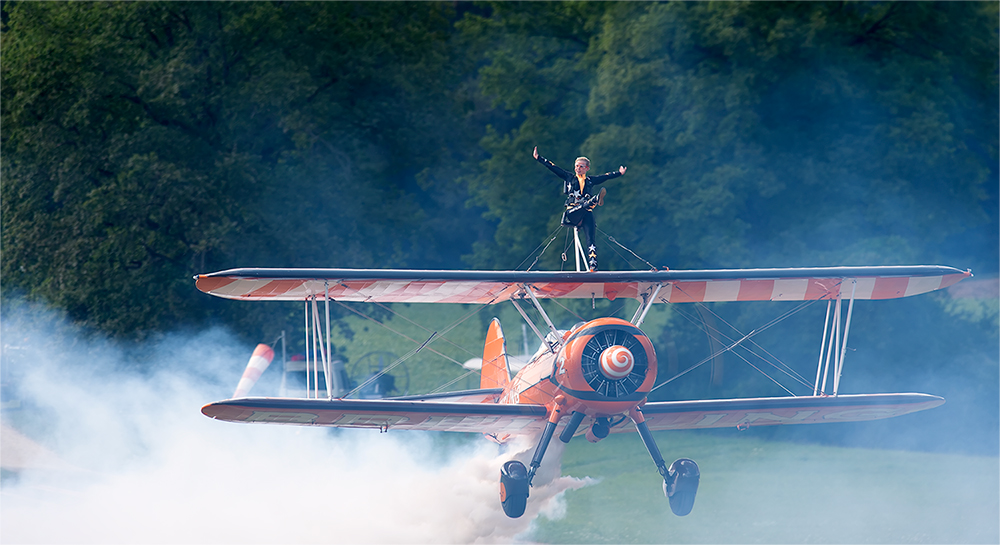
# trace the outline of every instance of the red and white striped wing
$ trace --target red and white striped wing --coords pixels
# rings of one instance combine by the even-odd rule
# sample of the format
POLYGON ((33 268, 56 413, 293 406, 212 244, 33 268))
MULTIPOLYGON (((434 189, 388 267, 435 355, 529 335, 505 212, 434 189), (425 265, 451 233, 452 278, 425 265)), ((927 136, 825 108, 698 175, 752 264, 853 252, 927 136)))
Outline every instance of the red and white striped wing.
MULTIPOLYGON (((234 422, 358 428, 399 429, 481 433, 503 435, 539 434, 545 425, 548 410, 542 405, 528 404, 464 403, 403 399, 370 400, 261 398, 241 398, 210 403, 202 408, 203 414, 215 419, 234 422)), ((642 411, 650 430, 670 430, 866 421, 889 418, 936 407, 944 403, 942 398, 924 393, 846 395, 833 397, 790 397, 658 402, 646 403, 642 411)), ((627 420, 611 430, 616 433, 634 431, 635 426, 627 420)))
POLYGON ((830 396, 814 396, 659 402, 647 403, 641 410, 651 430, 666 430, 809 424, 866 421, 889 418, 929 409, 942 405, 946 400, 937 396, 915 393, 896 393, 892 394, 865 394, 830 396))
POLYGON ((547 411, 542 405, 392 400, 334 400, 270 398, 241 398, 210 403, 202 408, 202 413, 214 419, 233 422, 356 428, 400 429, 513 435, 540 433, 545 426, 547 411))
POLYGON ((234 269, 195 277, 198 289, 215 296, 241 300, 300 301, 313 296, 324 297, 326 293, 333 300, 366 302, 445 303, 485 304, 502 302, 520 296, 527 284, 538 298, 637 298, 659 287, 658 302, 787 301, 847 298, 854 294, 855 299, 888 299, 916 295, 948 287, 969 276, 970 272, 942 266, 908 266, 904 267, 853 267, 676 271, 642 271, 578 273, 569 272, 380 270, 344 269, 234 269))

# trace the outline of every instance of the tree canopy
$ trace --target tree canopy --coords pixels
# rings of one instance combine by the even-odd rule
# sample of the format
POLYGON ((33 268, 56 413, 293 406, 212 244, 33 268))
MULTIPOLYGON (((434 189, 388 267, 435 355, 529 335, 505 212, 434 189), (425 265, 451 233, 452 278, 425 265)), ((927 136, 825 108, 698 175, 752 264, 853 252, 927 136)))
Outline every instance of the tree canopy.
MULTIPOLYGON (((455 248, 471 244, 470 231, 462 231, 461 191, 452 184, 429 191, 420 184, 450 160, 457 122, 452 92, 461 75, 450 46, 452 11, 442 4, 326 3, 25 3, 6 4, 3 49, 3 232, 5 289, 16 285, 67 309, 74 318, 119 335, 165 330, 221 312, 191 290, 192 274, 245 264, 260 266, 377 266, 443 262, 454 257, 456 249, 427 242, 453 240, 455 248)), ((246 318, 243 308, 224 317, 231 322, 246 318)))
MULTIPOLYGON (((597 211, 598 227, 656 265, 674 268, 912 263, 943 263, 993 274, 998 265, 998 3, 706 2, 624 3, 218 2, 65 3, 5 2, 2 9, 2 288, 45 299, 96 329, 127 338, 217 320, 260 337, 267 309, 213 301, 192 289, 191 275, 238 266, 515 268, 559 225, 559 182, 531 159, 532 147, 564 167, 586 154, 598 173, 629 166, 626 176, 608 183, 607 205, 597 211)), ((559 250, 541 256, 540 267, 560 268, 559 250)), ((601 258, 612 269, 638 266, 625 260, 601 258)))
POLYGON ((996 233, 997 169, 996 4, 697 3, 535 4, 533 14, 508 5, 488 18, 470 17, 460 23, 468 33, 490 37, 489 65, 480 71, 482 90, 516 119, 492 130, 481 143, 490 155, 469 178, 472 195, 499 221, 495 243, 478 248, 473 261, 482 266, 503 266, 531 249, 558 218, 550 211, 555 186, 541 169, 532 169, 527 151, 536 143, 543 154, 569 164, 576 155, 588 155, 601 173, 628 164, 627 176, 609 185, 608 207, 600 213, 599 225, 658 264, 676 268, 803 265, 819 263, 973 262, 993 271, 998 255, 977 232, 996 233), (588 21, 573 26, 565 19, 588 21))

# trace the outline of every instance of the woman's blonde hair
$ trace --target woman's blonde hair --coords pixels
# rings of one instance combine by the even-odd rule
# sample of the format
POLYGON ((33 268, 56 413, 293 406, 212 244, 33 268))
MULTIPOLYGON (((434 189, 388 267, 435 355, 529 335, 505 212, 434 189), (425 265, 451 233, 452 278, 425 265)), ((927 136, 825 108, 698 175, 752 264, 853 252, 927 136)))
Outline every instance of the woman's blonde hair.
POLYGON ((583 156, 579 157, 574 161, 574 164, 582 160, 582 161, 586 162, 586 163, 589 167, 591 163, 590 161, 587 157, 583 156))

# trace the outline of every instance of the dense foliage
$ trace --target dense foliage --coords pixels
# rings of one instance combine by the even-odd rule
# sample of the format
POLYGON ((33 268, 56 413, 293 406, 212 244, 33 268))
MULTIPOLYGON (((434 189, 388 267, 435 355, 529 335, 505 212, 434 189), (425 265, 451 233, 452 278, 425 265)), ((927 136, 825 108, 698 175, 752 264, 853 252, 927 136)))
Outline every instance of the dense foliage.
POLYGON ((492 131, 482 143, 490 156, 469 179, 473 196, 500 220, 496 236, 499 246, 481 245, 474 263, 493 267, 515 262, 557 223, 550 210, 554 186, 546 172, 533 168, 525 151, 537 143, 544 154, 568 164, 579 153, 590 155, 600 173, 627 163, 631 172, 609 187, 609 205, 601 211, 598 225, 658 264, 677 268, 921 262, 945 262, 996 269, 997 137, 996 4, 932 4, 754 3, 635 3, 534 5, 528 13, 519 6, 502 6, 492 18, 466 18, 461 27, 490 41, 485 55, 491 63, 480 72, 483 91, 516 116, 514 124, 492 131))
MULTIPOLYGON (((995 274, 998 260, 998 3, 972 3, 459 3, 5 2, 2 34, 2 269, 4 294, 26 293, 64 308, 73 319, 117 336, 135 337, 217 319, 257 339, 273 334, 274 309, 214 301, 192 289, 191 275, 238 266, 513 267, 524 262, 558 225, 560 199, 557 180, 530 158, 532 146, 565 167, 578 155, 590 155, 597 173, 628 165, 627 176, 608 184, 608 204, 597 211, 598 227, 655 265, 671 268, 942 263, 995 274)), ((610 268, 646 267, 614 256, 609 242, 601 261, 610 268)), ((560 268, 561 239, 539 261, 542 268, 560 268)))
POLYGON ((191 275, 236 266, 384 266, 453 261, 456 248, 469 245, 476 230, 468 229, 461 188, 445 181, 428 192, 436 169, 453 162, 450 149, 462 132, 453 103, 463 64, 452 59, 452 12, 439 4, 330 3, 310 4, 242 3, 5 3, 3 41, 3 288, 19 287, 67 309, 72 317, 114 334, 130 336, 205 320, 210 311, 252 329, 256 308, 211 308, 212 302, 192 289, 191 275))

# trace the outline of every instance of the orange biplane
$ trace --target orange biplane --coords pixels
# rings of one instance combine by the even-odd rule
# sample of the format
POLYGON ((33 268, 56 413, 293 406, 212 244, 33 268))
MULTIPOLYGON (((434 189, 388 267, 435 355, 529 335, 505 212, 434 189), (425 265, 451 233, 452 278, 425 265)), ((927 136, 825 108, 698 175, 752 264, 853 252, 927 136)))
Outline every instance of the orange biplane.
MULTIPOLYGON (((594 443, 612 433, 637 430, 663 480, 663 488, 673 513, 683 516, 691 512, 700 478, 697 463, 684 457, 667 466, 650 431, 876 420, 941 406, 943 398, 921 393, 838 395, 854 301, 906 297, 945 288, 972 274, 942 265, 774 269, 596 272, 459 271, 320 269, 236 269, 195 276, 198 289, 209 294, 238 300, 305 301, 306 342, 314 362, 314 398, 241 397, 204 405, 203 414, 224 421, 362 428, 481 432, 500 443, 517 434, 539 437, 529 467, 516 460, 503 464, 500 476, 500 502, 508 517, 522 516, 533 477, 554 434, 564 443, 581 434, 594 443), (745 301, 814 301, 827 300, 826 321, 812 396, 646 402, 657 380, 657 358, 653 346, 640 327, 654 303, 745 301), (541 348, 516 376, 511 376, 503 333, 497 319, 490 324, 484 347, 480 389, 374 400, 349 399, 331 394, 345 391, 330 368, 329 309, 330 301, 495 304, 510 300, 541 341, 541 348), (640 304, 631 321, 606 316, 561 331, 555 327, 538 301, 556 298, 613 299, 621 297, 636 299, 640 304), (521 307, 532 304, 544 321, 543 334, 521 307), (326 303, 326 341, 321 336, 322 322, 317 301, 326 303), (320 397, 320 376, 329 394, 320 397)), ((752 333, 725 347, 728 351, 749 338, 752 333)))

